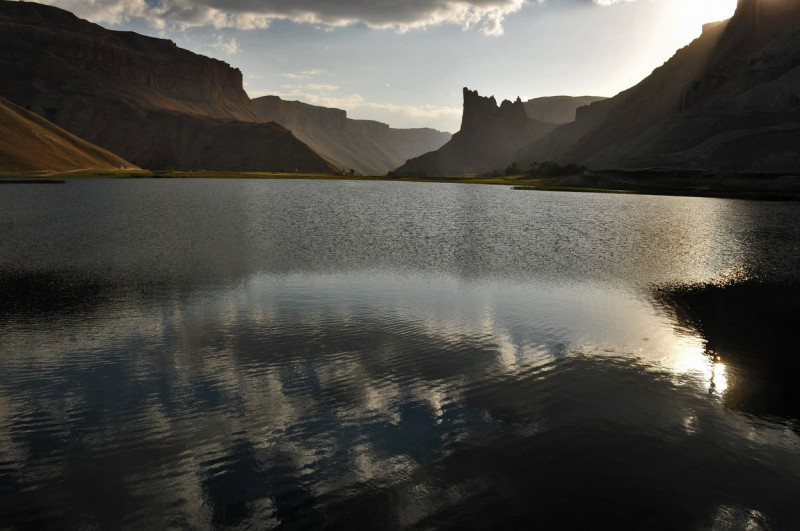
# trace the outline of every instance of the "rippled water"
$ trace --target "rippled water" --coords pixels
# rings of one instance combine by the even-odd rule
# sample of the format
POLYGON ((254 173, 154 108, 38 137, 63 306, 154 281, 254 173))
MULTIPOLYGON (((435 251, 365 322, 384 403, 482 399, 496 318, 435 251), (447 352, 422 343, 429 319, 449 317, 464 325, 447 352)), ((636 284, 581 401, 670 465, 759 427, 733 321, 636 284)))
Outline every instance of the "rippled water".
POLYGON ((525 192, 499 187, 367 182, 170 180, 86 181, 54 185, 7 185, 0 201, 0 528, 240 528, 453 529, 499 527, 678 529, 800 528, 800 398, 796 330, 800 317, 800 207, 794 204, 663 197, 525 192))

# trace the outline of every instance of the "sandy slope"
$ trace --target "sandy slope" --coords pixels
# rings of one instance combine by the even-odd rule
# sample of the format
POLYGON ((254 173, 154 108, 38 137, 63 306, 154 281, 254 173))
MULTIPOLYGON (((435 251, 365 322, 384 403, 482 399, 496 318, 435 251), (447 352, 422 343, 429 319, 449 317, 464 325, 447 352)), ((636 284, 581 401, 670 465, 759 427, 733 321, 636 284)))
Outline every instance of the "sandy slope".
POLYGON ((0 97, 0 172, 57 172, 84 169, 138 169, 134 165, 111 153, 71 134, 37 115, 26 110, 0 97))

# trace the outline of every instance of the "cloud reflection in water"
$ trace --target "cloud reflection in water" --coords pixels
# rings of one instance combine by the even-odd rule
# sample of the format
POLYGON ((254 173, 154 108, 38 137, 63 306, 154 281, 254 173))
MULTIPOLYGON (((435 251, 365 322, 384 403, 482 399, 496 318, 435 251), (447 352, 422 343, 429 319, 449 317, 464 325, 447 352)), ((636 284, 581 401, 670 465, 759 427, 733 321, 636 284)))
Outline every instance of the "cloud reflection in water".
POLYGON ((638 298, 596 285, 571 286, 500 284, 463 285, 446 279, 335 276, 307 277, 256 276, 237 288, 201 292, 166 301, 107 305, 94 308, 77 323, 68 316, 32 330, 12 321, 3 335, 1 432, 5 483, 3 513, 22 523, 33 513, 44 524, 64 518, 113 526, 129 520, 148 525, 230 526, 248 523, 316 525, 480 527, 486 514, 496 514, 499 522, 515 525, 535 515, 551 522, 582 524, 626 511, 621 522, 646 522, 650 511, 674 511, 675 522, 705 522, 714 508, 739 497, 763 501, 766 515, 781 515, 777 501, 735 481, 746 472, 782 482, 788 493, 799 486, 800 469, 789 466, 800 445, 783 427, 726 414, 707 393, 723 394, 720 365, 705 354, 703 339, 666 325, 661 314, 638 298), (640 490, 678 489, 683 495, 631 508, 625 499, 640 490), (700 481, 713 495, 686 482, 712 471, 717 479, 700 481), (753 440, 763 448, 759 459, 747 455, 753 440), (562 504, 580 498, 578 513, 562 504), (611 484, 619 486, 613 496, 603 494, 611 484))

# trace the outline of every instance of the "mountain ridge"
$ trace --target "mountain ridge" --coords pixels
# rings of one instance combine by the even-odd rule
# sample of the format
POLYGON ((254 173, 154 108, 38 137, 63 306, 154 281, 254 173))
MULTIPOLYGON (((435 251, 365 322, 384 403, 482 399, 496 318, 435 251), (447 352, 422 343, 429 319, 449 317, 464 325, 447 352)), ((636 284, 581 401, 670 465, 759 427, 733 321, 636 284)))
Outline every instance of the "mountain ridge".
POLYGON ((140 35, 133 32, 108 30, 61 9, 32 2, 8 2, 0 0, 0 94, 82 138, 149 169, 252 171, 303 171, 337 173, 343 168, 355 168, 358 172, 382 175, 412 156, 437 148, 449 139, 449 135, 426 129, 395 130, 378 122, 347 119, 345 111, 330 110, 347 123, 338 134, 301 127, 284 116, 266 113, 249 98, 242 85, 242 72, 224 62, 181 49, 173 41, 140 35))
POLYGON ((406 129, 395 129, 386 124, 371 120, 357 120, 348 118, 346 110, 317 106, 297 101, 284 100, 277 96, 265 96, 252 99, 253 110, 263 120, 273 121, 284 126, 318 153, 339 167, 353 169, 358 172, 371 175, 383 175, 408 159, 439 148, 450 139, 452 135, 428 128, 406 129))
POLYGON ((0 95, 77 136, 116 154, 139 166, 151 169, 175 168, 189 170, 256 171, 305 171, 335 173, 340 171, 278 124, 261 122, 252 110, 249 98, 243 89, 241 72, 226 63, 181 49, 171 41, 104 29, 59 8, 28 2, 1 1, 0 6, 0 95))
POLYGON ((609 99, 578 109, 576 122, 561 127, 517 152, 512 158, 524 163, 547 159, 585 164, 594 169, 647 170, 688 170, 701 172, 782 173, 800 171, 800 155, 794 147, 800 144, 800 34, 800 0, 765 2, 761 0, 740 0, 734 15, 730 20, 705 25, 703 34, 675 54, 640 83, 609 99))

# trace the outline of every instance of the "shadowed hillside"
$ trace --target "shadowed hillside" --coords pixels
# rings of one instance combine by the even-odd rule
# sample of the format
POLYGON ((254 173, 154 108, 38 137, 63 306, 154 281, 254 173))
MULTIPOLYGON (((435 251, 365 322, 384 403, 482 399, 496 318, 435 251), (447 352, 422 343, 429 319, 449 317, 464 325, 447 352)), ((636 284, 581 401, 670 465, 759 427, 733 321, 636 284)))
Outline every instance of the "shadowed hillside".
POLYGON ((111 31, 78 18, 67 11, 30 2, 1 1, 0 6, 0 95, 86 140, 113 152, 142 167, 221 170, 292 170, 334 172, 335 168, 277 124, 260 124, 242 87, 242 74, 225 63, 180 49, 171 41, 147 37, 130 32, 111 31))
POLYGON ((261 119, 281 124, 318 153, 341 168, 351 168, 360 173, 372 175, 383 175, 408 159, 439 148, 451 138, 451 134, 425 128, 411 129, 394 129, 378 121, 348 119, 345 110, 311 105, 296 101, 285 101, 276 96, 266 96, 252 100, 254 111, 261 119))
POLYGON ((0 97, 0 172, 58 172, 87 169, 139 169, 130 163, 103 149, 89 143, 48 122, 39 116, 23 109, 0 97))
POLYGON ((800 0, 740 0, 732 20, 705 25, 703 34, 637 85, 612 98, 578 109, 576 122, 561 127, 519 151, 514 158, 523 162, 550 159, 587 164, 590 168, 636 170, 649 169, 755 173, 800 173, 800 71, 800 0))

